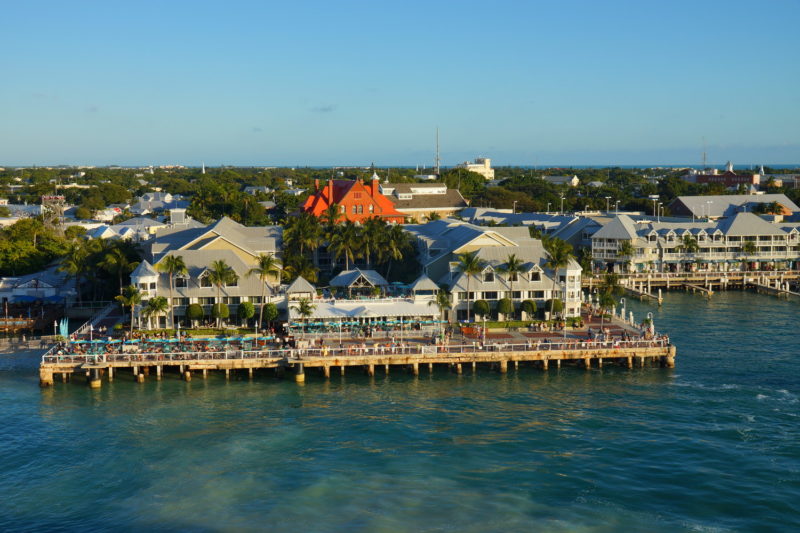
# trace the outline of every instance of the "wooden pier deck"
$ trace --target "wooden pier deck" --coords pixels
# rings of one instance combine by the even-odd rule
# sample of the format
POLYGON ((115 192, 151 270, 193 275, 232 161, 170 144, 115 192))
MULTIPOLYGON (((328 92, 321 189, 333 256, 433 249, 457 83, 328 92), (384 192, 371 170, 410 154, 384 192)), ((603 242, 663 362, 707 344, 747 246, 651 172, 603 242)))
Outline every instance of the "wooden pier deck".
POLYGON ((251 351, 243 350, 230 350, 222 352, 201 352, 82 355, 59 355, 50 351, 44 355, 40 367, 40 386, 52 386, 57 375, 65 382, 75 375, 84 376, 93 388, 101 387, 103 376, 110 382, 119 371, 130 371, 136 381, 143 382, 150 376, 161 379, 166 369, 176 373, 188 382, 196 372, 207 378, 209 371, 222 371, 228 377, 234 372, 247 372, 252 379, 255 369, 275 369, 279 374, 291 369, 297 382, 304 382, 306 368, 319 368, 325 377, 330 377, 331 369, 336 367, 343 375, 348 368, 359 369, 373 376, 377 367, 384 367, 387 373, 391 367, 402 368, 418 376, 421 364, 431 370, 437 365, 446 365, 458 374, 462 373, 464 365, 470 365, 473 371, 480 365, 495 368, 501 372, 507 372, 509 363, 517 367, 522 363, 533 364, 547 371, 552 364, 560 369, 562 363, 577 364, 586 368, 601 367, 605 364, 616 364, 631 368, 635 366, 657 365, 671 368, 675 366, 676 348, 664 340, 637 340, 633 341, 598 341, 555 343, 530 342, 522 344, 491 344, 483 346, 472 344, 443 346, 415 345, 399 348, 379 347, 332 349, 326 348, 251 351))

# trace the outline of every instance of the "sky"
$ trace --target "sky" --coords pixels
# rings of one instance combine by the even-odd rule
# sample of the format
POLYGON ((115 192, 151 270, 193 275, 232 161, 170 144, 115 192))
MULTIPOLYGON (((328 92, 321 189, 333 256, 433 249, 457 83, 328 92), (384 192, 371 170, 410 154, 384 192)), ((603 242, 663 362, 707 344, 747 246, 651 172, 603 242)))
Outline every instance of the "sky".
POLYGON ((457 1, 213 1, 32 1, 3 3, 0 36, 0 165, 112 164, 257 165, 271 166, 386 165, 431 166, 438 126, 442 165, 451 165, 477 157, 491 157, 495 165, 599 165, 700 164, 705 141, 710 164, 800 164, 800 0, 735 1, 457 1))

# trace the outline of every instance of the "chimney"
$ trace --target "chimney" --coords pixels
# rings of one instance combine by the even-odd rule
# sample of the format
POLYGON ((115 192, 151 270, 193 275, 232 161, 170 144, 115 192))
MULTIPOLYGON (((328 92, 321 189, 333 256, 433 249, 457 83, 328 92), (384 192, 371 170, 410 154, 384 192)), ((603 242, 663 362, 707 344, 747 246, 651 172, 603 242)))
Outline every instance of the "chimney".
POLYGON ((371 194, 374 198, 378 194, 378 190, 379 180, 377 174, 373 174, 373 176, 371 182, 371 194))
POLYGON ((327 199, 329 203, 330 204, 334 203, 334 194, 333 196, 334 189, 333 180, 329 178, 328 185, 328 195, 327 193, 328 198, 327 199))
POLYGON ((319 179, 316 179, 314 180, 315 192, 319 191, 319 179))

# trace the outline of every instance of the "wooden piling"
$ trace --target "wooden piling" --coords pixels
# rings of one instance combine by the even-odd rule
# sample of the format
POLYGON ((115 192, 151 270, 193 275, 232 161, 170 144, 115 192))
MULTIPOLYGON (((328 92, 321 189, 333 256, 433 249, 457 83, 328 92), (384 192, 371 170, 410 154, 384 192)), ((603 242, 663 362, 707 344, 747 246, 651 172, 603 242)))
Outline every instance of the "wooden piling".
POLYGON ((323 368, 324 377, 327 379, 331 378, 330 377, 330 366, 328 365, 324 365, 323 368))
POLYGON ((503 360, 499 362, 499 371, 502 373, 507 373, 508 369, 508 362, 507 360, 503 360))

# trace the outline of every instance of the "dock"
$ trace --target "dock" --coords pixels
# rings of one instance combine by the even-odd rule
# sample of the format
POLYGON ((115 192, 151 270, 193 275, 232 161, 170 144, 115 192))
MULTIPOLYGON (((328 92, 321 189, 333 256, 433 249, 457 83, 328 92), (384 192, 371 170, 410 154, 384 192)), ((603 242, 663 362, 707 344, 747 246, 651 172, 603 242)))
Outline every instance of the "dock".
POLYGON ((517 368, 522 364, 537 367, 544 371, 567 364, 576 365, 588 369, 613 364, 629 368, 649 366, 675 367, 676 348, 664 339, 630 340, 543 342, 442 345, 416 345, 392 348, 385 346, 334 348, 311 348, 248 350, 231 350, 210 352, 130 353, 87 355, 59 355, 54 349, 44 354, 40 367, 40 386, 53 386, 56 376, 66 383, 76 376, 85 377, 91 388, 101 388, 104 379, 110 383, 118 372, 130 373, 136 382, 143 382, 151 376, 160 381, 167 372, 189 382, 196 375, 206 379, 210 372, 224 372, 226 379, 237 373, 253 378, 255 371, 271 370, 280 375, 292 372, 297 383, 304 383, 306 369, 316 369, 327 379, 336 368, 343 376, 349 370, 361 371, 371 376, 382 367, 387 374, 393 367, 419 376, 420 366, 433 372, 434 366, 445 367, 460 375, 468 365, 474 373, 479 366, 506 373, 510 364, 517 368))

